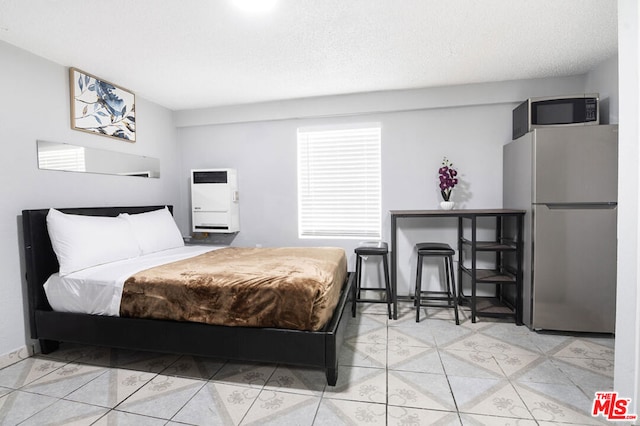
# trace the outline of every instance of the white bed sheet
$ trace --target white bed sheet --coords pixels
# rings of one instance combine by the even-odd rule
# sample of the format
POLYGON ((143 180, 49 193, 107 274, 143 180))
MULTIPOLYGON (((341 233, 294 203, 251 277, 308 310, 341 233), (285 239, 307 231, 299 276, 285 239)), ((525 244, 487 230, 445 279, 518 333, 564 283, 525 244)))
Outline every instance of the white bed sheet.
POLYGON ((61 277, 56 273, 50 276, 44 285, 45 292, 53 310, 63 312, 84 313, 100 315, 119 316, 119 312, 123 286, 127 278, 140 271, 160 265, 196 256, 223 247, 211 246, 186 245, 188 246, 175 248, 153 253, 135 258, 110 263, 89 268, 61 277))

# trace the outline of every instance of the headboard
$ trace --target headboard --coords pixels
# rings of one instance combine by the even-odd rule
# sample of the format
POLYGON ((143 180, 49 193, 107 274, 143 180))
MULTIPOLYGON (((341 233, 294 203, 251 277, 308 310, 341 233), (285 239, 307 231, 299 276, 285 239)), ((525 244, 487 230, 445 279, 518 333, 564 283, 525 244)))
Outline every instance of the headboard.
MULTIPOLYGON (((36 310, 52 310, 47 300, 43 285, 50 275, 58 271, 59 267, 58 262, 50 241, 46 223, 46 219, 49 209, 39 209, 35 210, 23 210, 22 215, 27 287, 28 291, 29 312, 31 336, 35 338, 36 334, 34 317, 36 310)), ((152 211, 166 207, 162 205, 160 206, 113 207, 81 208, 68 208, 56 209, 64 213, 93 216, 107 216, 114 217, 122 213, 134 214, 152 211)), ((174 206, 168 206, 171 213, 174 206)))

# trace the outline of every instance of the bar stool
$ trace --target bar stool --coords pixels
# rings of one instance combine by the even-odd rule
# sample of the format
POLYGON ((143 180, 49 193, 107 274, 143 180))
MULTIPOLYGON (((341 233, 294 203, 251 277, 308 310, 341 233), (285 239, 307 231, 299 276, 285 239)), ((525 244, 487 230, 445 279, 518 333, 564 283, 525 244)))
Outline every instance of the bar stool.
POLYGON ((355 250, 356 256, 356 282, 352 289, 352 316, 356 317, 356 306, 358 302, 375 303, 387 303, 389 319, 392 318, 391 306, 393 302, 392 293, 389 276, 388 253, 388 246, 386 242, 373 241, 371 242, 361 242, 355 250), (361 287, 362 258, 366 256, 382 256, 385 284, 385 288, 373 287, 361 287), (387 294, 384 300, 378 299, 365 299, 361 298, 361 290, 376 291, 383 291, 387 294))
POLYGON ((439 307, 454 308, 456 325, 459 325, 458 307, 457 298, 455 293, 456 287, 453 266, 453 257, 455 252, 450 245, 443 243, 426 242, 416 244, 417 253, 418 255, 415 292, 416 322, 419 322, 420 310, 421 307, 439 307), (444 258, 446 291, 422 291, 422 270, 424 257, 440 257, 444 258))

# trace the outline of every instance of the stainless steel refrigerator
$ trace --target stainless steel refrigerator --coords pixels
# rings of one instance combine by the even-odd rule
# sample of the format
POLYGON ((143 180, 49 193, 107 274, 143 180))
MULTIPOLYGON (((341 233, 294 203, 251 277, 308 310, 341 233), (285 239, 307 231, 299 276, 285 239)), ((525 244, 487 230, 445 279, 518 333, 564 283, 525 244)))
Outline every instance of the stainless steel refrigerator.
POLYGON ((524 323, 533 329, 612 333, 615 325, 616 274, 617 178, 617 125, 599 125, 537 129, 505 145, 503 152, 503 204, 505 208, 526 209, 525 225, 523 279, 524 323))

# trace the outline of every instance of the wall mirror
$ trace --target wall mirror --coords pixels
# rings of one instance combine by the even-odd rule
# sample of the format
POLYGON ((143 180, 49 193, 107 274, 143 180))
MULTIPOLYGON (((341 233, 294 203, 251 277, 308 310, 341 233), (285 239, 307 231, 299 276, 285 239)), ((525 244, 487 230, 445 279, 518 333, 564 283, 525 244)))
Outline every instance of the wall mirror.
POLYGON ((69 144, 37 140, 38 160, 39 169, 68 171, 131 176, 159 178, 160 174, 159 159, 131 154, 69 144))

